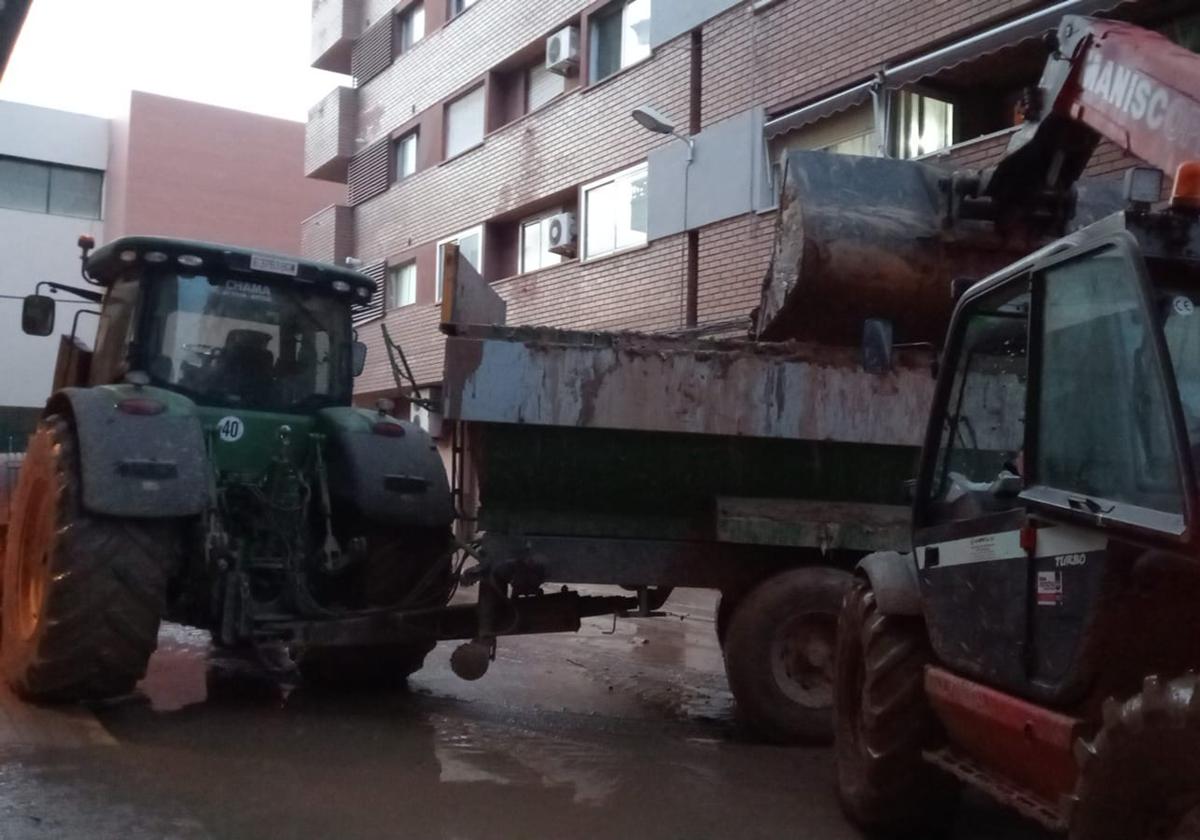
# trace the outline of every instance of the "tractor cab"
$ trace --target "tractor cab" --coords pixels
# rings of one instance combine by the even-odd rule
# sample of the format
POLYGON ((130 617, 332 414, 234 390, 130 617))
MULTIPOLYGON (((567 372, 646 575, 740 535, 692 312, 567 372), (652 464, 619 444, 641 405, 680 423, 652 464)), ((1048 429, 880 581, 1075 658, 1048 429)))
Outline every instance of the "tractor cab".
MULTIPOLYGON (((156 386, 180 393, 202 406, 298 413, 350 402, 353 378, 362 368, 366 348, 356 340, 351 325, 351 305, 368 301, 375 290, 373 282, 354 272, 285 257, 190 241, 147 237, 125 237, 83 257, 85 278, 104 289, 94 352, 87 353, 73 337, 62 346, 55 386, 115 384, 136 371, 156 386)), ((53 298, 35 294, 26 300, 23 322, 26 331, 46 335, 53 329, 53 298)), ((56 289, 98 299, 99 293, 51 284, 56 289)))

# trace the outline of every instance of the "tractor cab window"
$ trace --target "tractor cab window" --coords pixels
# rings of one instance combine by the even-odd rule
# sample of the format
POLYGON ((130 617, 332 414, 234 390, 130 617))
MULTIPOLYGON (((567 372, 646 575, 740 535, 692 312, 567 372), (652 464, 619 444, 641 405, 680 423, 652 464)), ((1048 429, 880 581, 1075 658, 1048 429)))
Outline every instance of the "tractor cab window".
POLYGON ((346 400, 350 392, 349 321, 346 301, 250 277, 168 275, 150 282, 154 303, 147 353, 149 374, 153 380, 191 395, 201 403, 268 410, 309 409, 346 400))
MULTIPOLYGON (((1107 501, 1176 515, 1183 512, 1182 485, 1172 439, 1170 404, 1160 374, 1155 347, 1155 327, 1143 307, 1137 269, 1123 250, 1113 246, 1048 268, 1043 274, 1044 294, 1036 468, 1036 484, 1090 499, 1093 507, 1107 501)), ((1159 300, 1162 323, 1172 355, 1180 358, 1177 367, 1190 381, 1181 383, 1185 404, 1191 399, 1194 413, 1200 409, 1195 351, 1200 348, 1200 327, 1191 326, 1192 297, 1164 288, 1159 300)))
POLYGON ((1027 380, 1028 323, 1030 298, 1028 283, 1022 280, 968 304, 954 359, 954 376, 944 411, 940 444, 929 490, 928 513, 931 523, 971 519, 1016 507, 1019 491, 1027 380))
POLYGON ((101 384, 119 381, 128 370, 127 360, 136 325, 135 310, 138 298, 140 284, 137 276, 126 276, 115 280, 107 291, 97 327, 95 353, 91 368, 91 384, 101 384))

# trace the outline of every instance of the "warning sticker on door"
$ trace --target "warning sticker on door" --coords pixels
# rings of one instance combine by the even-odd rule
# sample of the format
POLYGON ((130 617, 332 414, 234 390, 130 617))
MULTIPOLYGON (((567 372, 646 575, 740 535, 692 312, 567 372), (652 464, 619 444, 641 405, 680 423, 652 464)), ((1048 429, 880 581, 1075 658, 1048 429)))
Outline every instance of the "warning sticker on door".
POLYGON ((1040 606, 1060 606, 1064 600, 1062 571, 1038 571, 1037 578, 1036 603, 1040 606))

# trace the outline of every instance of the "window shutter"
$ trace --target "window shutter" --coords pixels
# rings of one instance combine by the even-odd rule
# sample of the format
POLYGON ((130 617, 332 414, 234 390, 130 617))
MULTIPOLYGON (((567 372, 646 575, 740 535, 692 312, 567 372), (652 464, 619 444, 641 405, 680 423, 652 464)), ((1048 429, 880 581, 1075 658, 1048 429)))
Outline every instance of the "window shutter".
POLYGON ((390 141, 385 139, 369 147, 350 161, 347 174, 348 192, 348 200, 351 205, 357 205, 384 192, 388 187, 389 171, 390 141))
POLYGON ((388 14, 367 30, 354 45, 351 58, 351 72, 360 86, 380 73, 392 63, 393 53, 394 25, 392 15, 388 14))
POLYGON ((358 271, 376 282, 377 286, 376 292, 368 302, 360 304, 354 304, 351 309, 352 323, 356 327, 368 321, 378 318, 383 314, 384 306, 384 296, 386 292, 386 262, 381 262, 361 267, 358 271))
POLYGON ((531 112, 563 92, 565 85, 564 77, 545 68, 541 63, 531 67, 528 73, 527 110, 531 112))
POLYGON ((451 157, 468 149, 482 141, 484 129, 485 105, 484 87, 480 86, 449 105, 447 111, 446 156, 451 157))

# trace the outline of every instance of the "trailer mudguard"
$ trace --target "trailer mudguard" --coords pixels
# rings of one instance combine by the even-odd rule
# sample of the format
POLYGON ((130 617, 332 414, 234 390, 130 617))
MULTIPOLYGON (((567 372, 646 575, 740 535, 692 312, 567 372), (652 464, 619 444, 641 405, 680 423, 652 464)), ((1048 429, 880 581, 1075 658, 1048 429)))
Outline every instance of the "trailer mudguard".
POLYGON ((190 400, 178 394, 158 388, 127 385, 110 385, 88 388, 66 388, 54 394, 48 402, 43 416, 55 414, 70 416, 78 447, 83 507, 91 513, 124 518, 175 518, 199 515, 208 504, 208 466, 201 423, 190 400), (117 407, 124 400, 136 400, 140 414, 117 407))
POLYGON ((918 616, 923 615, 919 581, 913 554, 893 551, 880 551, 868 555, 859 562, 857 569, 869 579, 879 611, 886 615, 918 616))
POLYGON ((334 510, 338 515, 349 514, 359 520, 386 526, 390 529, 413 528, 446 528, 453 522, 454 514, 446 468, 432 438, 418 426, 364 409, 338 407, 324 409, 318 413, 318 428, 326 437, 326 467, 334 510))

